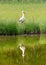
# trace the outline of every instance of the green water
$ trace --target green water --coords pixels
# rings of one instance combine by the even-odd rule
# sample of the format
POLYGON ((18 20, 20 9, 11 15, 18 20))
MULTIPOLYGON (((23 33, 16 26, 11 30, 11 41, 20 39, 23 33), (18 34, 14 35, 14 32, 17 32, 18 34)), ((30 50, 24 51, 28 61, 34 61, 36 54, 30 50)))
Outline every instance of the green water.
POLYGON ((39 35, 24 35, 12 36, 0 36, 0 46, 4 47, 5 46, 15 47, 16 49, 17 45, 22 44, 26 45, 27 46, 35 45, 36 43, 36 45, 39 44, 46 44, 46 35, 41 35, 37 34, 39 35))
POLYGON ((25 35, 11 36, 0 36, 0 65, 46 65, 46 35, 41 35, 37 34, 39 35, 25 35), (20 48, 19 50, 19 44, 24 44, 26 49, 25 50, 25 56, 23 60, 22 55, 20 48))

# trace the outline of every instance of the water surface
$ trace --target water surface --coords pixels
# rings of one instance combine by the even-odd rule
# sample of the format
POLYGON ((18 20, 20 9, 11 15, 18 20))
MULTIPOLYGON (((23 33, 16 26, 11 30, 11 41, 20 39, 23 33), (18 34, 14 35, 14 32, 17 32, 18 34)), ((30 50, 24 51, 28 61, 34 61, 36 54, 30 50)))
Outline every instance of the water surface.
POLYGON ((34 45, 37 44, 46 44, 46 35, 41 35, 37 34, 39 35, 23 35, 11 36, 0 36, 0 48, 2 45, 2 47, 6 46, 15 47, 20 44, 24 44, 28 46, 34 45))
POLYGON ((46 65, 46 35, 41 35, 37 34, 39 35, 25 35, 11 36, 0 36, 0 65, 46 65), (22 56, 22 53, 20 49, 19 48, 19 44, 24 44, 26 48, 25 52, 25 56, 23 60, 22 56))

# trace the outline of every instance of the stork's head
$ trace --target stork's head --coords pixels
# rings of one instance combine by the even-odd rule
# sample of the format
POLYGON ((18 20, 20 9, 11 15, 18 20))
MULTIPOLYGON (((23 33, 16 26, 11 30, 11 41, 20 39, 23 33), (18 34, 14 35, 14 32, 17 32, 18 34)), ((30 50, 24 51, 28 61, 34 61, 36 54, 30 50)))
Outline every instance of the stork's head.
POLYGON ((20 47, 21 45, 21 47, 25 45, 23 44, 19 44, 20 47))
POLYGON ((23 13, 24 13, 23 9, 22 12, 23 13))

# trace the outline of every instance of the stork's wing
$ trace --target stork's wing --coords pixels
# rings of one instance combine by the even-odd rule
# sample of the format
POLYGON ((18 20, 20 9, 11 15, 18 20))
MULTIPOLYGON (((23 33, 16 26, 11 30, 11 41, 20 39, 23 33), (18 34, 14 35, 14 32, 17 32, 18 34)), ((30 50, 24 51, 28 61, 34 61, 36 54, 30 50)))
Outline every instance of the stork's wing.
POLYGON ((22 16, 19 20, 20 22, 22 20, 22 16))
POLYGON ((19 20, 20 22, 24 22, 25 20, 24 16, 23 18, 22 16, 19 20))

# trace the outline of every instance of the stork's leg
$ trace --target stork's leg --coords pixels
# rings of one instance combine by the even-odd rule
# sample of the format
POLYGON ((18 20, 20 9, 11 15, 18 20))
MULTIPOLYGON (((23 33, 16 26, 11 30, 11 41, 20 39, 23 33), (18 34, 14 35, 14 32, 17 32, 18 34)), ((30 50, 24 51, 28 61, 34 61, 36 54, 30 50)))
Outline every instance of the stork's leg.
POLYGON ((22 52, 22 56, 24 57, 24 49, 22 52))

